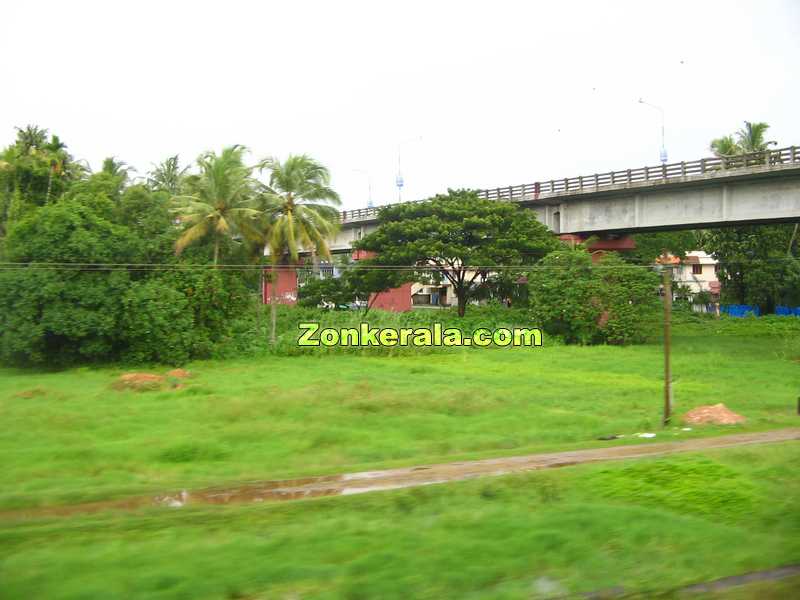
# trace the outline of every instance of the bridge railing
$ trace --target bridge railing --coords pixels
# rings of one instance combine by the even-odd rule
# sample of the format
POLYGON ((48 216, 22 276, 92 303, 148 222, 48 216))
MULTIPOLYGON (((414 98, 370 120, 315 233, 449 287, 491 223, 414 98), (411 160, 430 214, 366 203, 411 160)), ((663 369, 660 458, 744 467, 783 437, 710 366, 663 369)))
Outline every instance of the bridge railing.
POLYGON ((800 147, 792 146, 779 149, 774 149, 734 156, 705 158, 693 161, 684 161, 666 164, 559 179, 554 179, 521 185, 496 188, 478 191, 478 195, 483 198, 501 200, 519 200, 537 198, 542 194, 559 194, 585 190, 592 191, 602 187, 643 182, 676 179, 690 176, 761 165, 776 165, 800 162, 800 147))
MULTIPOLYGON (((793 163, 800 163, 800 147, 792 146, 779 149, 773 149, 741 155, 721 157, 708 157, 693 161, 684 161, 666 164, 559 179, 554 179, 525 184, 481 190, 477 192, 478 196, 484 199, 514 201, 536 199, 543 195, 554 195, 584 191, 593 191, 603 187, 643 182, 654 182, 678 179, 688 176, 715 173, 728 170, 764 165, 774 166, 793 163)), ((346 210, 341 212, 341 222, 349 222, 370 219, 378 215, 379 207, 346 210)))

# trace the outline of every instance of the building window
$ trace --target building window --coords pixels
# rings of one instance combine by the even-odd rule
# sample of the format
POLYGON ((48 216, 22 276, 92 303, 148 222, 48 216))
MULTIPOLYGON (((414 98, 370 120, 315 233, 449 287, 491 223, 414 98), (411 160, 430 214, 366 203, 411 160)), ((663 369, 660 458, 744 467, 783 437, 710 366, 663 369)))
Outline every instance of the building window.
POLYGON ((695 275, 702 275, 702 265, 700 264, 693 264, 692 267, 692 274, 695 275))

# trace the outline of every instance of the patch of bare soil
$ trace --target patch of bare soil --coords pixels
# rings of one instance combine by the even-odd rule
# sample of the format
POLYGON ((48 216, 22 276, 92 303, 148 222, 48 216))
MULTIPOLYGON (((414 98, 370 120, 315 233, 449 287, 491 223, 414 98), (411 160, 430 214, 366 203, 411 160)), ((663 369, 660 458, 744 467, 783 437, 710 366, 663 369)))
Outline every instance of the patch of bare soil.
POLYGON ((182 379, 187 378, 191 376, 190 372, 184 369, 179 368, 177 369, 173 369, 166 373, 167 377, 182 379))
POLYGON ((118 390, 126 390, 147 391, 160 389, 165 380, 164 376, 148 373, 129 373, 121 375, 114 383, 113 387, 118 390))
POLYGON ((355 494, 398 489, 458 481, 488 476, 494 476, 594 462, 631 459, 691 451, 800 440, 800 427, 762 432, 728 435, 677 442, 633 444, 612 447, 508 457, 323 476, 291 480, 280 480, 244 483, 240 485, 205 489, 193 491, 181 490, 153 496, 142 496, 116 500, 52 507, 44 507, 0 512, 1 518, 27 518, 41 516, 64 516, 113 510, 127 511, 156 506, 178 508, 188 505, 258 503, 355 494))
POLYGON ((39 387, 23 391, 16 394, 15 393, 15 397, 26 399, 30 399, 43 396, 47 394, 46 390, 40 387, 39 387))
POLYGON ((737 424, 745 422, 746 418, 728 409, 724 404, 720 403, 715 405, 709 405, 697 407, 687 412, 683 417, 684 423, 697 425, 704 424, 713 424, 722 425, 737 424))

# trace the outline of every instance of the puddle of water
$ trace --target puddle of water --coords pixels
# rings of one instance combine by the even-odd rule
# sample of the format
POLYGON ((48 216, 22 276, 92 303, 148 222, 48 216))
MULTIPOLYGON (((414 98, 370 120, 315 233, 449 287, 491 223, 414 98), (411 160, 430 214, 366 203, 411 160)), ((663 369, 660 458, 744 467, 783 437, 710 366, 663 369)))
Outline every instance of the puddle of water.
POLYGON ((358 494, 376 491, 392 490, 464 480, 484 476, 496 476, 541 469, 566 467, 584 463, 660 455, 678 452, 800 439, 800 427, 766 432, 732 435, 681 442, 630 445, 534 455, 499 458, 327 476, 247 483, 234 487, 205 489, 193 491, 184 490, 158 495, 64 506, 34 508, 0 512, 0 518, 28 518, 40 516, 67 516, 113 510, 131 511, 149 507, 179 508, 192 505, 218 505, 288 501, 329 496, 358 494))

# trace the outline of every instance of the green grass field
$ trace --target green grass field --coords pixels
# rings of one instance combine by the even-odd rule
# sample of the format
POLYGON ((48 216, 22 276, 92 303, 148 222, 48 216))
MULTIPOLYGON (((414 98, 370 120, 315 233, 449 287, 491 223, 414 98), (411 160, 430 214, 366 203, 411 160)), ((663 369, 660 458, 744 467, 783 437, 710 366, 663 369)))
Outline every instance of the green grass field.
MULTIPOLYGON (((0 472, 0 509, 95 500, 180 488, 339 472, 580 447, 601 447, 598 436, 653 431, 664 441, 732 431, 732 427, 708 427, 687 432, 661 429, 663 356, 660 345, 632 347, 545 347, 540 349, 466 350, 420 356, 384 356, 334 355, 199 362, 187 366, 195 374, 183 389, 151 392, 115 391, 112 384, 125 368, 81 368, 58 372, 0 370, 0 452, 5 466, 0 472)), ((678 415, 697 405, 722 402, 749 419, 734 431, 765 429, 797 424, 796 399, 800 392, 800 366, 785 336, 716 334, 688 324, 676 332, 674 348, 675 408, 678 415)), ((647 443, 627 437, 615 443, 647 443)))
MULTIPOLYGON (((63 517, 13 517, 14 509, 58 505, 238 482, 626 443, 651 443, 629 435, 650 430, 662 441, 799 425, 795 407, 800 390, 800 338, 748 322, 718 325, 709 322, 677 325, 674 343, 675 402, 678 415, 697 405, 722 402, 749 419, 743 426, 694 428, 691 432, 661 428, 663 354, 660 346, 461 350, 415 356, 324 355, 199 362, 187 366, 194 374, 184 388, 150 392, 116 391, 111 384, 130 367, 81 368, 57 372, 0 369, 0 457, 0 598, 514 598, 579 593, 618 587, 650 597, 685 597, 675 589, 687 584, 800 562, 800 445, 787 443, 593 465, 390 492, 278 504, 152 508, 63 517), (626 433, 624 439, 602 443, 597 436, 626 433)), ((790 597, 800 594, 796 579, 761 583, 707 596, 711 598, 790 597)))
MULTIPOLYGON (((622 587, 628 592, 639 591, 648 599, 680 586, 800 561, 800 480, 796 473, 800 447, 796 442, 643 460, 593 465, 397 491, 269 505, 143 510, 124 515, 111 513, 62 519, 41 519, 0 524, 0 598, 244 598, 248 599, 297 598, 428 598, 511 599, 536 598, 539 590, 569 594, 622 587)), ((755 586, 782 590, 786 599, 800 591, 796 581, 755 586)))

